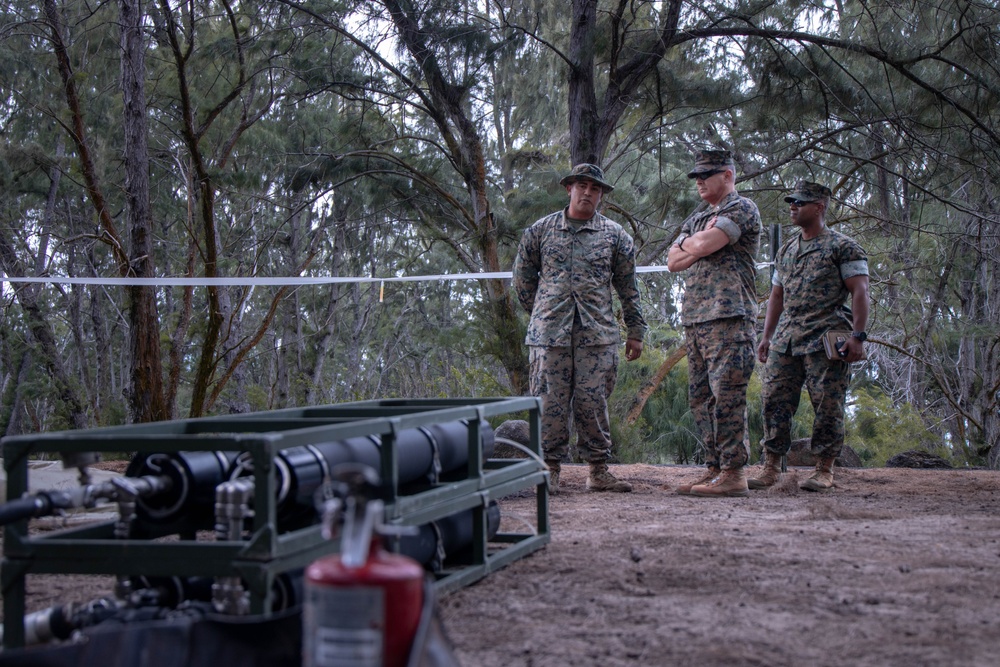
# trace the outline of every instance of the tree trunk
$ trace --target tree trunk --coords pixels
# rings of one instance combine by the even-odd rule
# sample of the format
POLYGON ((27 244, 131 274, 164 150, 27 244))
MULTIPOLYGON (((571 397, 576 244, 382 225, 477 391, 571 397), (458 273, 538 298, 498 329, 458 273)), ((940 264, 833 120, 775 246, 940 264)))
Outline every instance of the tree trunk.
MULTIPOLYGON (((447 145, 454 167, 462 177, 472 205, 472 221, 478 241, 478 252, 482 270, 491 273, 502 271, 498 249, 498 232, 488 198, 487 170, 482 141, 475 124, 465 111, 467 88, 448 81, 432 50, 428 48, 417 17, 409 7, 392 0, 384 0, 402 42, 423 73, 432 104, 431 115, 447 145)), ((495 353, 505 368, 513 392, 517 394, 527 393, 527 361, 513 297, 507 285, 502 280, 481 280, 480 285, 485 302, 486 318, 497 336, 495 353)))
POLYGON ((9 370, 17 370, 7 378, 7 385, 0 401, 0 435, 7 436, 19 435, 23 433, 21 424, 23 417, 23 388, 27 383, 29 369, 32 363, 32 353, 30 349, 26 348, 20 352, 17 363, 9 370))
MULTIPOLYGON (((61 413, 68 425, 73 429, 83 429, 87 427, 88 421, 85 405, 77 394, 64 365, 62 352, 38 302, 37 291, 33 285, 26 285, 16 291, 17 298, 24 313, 24 320, 36 343, 55 389, 56 410, 61 413)), ((28 275, 23 264, 18 260, 13 246, 3 233, 0 225, 0 267, 10 276, 28 275)))
MULTIPOLYGON (((91 287, 89 293, 90 301, 89 322, 93 332, 94 342, 95 376, 94 381, 96 389, 95 393, 99 414, 105 413, 109 405, 121 403, 118 396, 111 350, 112 345, 110 327, 108 326, 107 309, 109 300, 101 287, 91 287)), ((88 250, 88 260, 91 266, 97 266, 94 256, 94 249, 92 245, 88 250)))
POLYGON ((85 122, 76 85, 78 78, 72 66, 63 35, 64 31, 63 18, 54 0, 45 0, 44 9, 54 54, 56 58, 65 97, 71 118, 72 129, 71 136, 75 143, 81 164, 81 174, 86 187, 87 194, 95 210, 101 229, 101 240, 109 246, 118 265, 119 274, 125 276, 129 274, 129 260, 109 210, 98 177, 98 173, 88 141, 85 122))
MULTIPOLYGON (((129 232, 129 270, 132 275, 147 278, 154 277, 149 191, 149 167, 144 79, 145 69, 141 0, 119 0, 121 27, 121 83, 123 95, 123 109, 126 212, 129 232)), ((131 422, 138 423, 167 420, 169 416, 164 399, 159 323, 155 288, 147 286, 130 286, 129 291, 129 376, 126 387, 131 422)))
POLYGON ((616 10, 609 14, 610 43, 608 81, 603 98, 603 103, 599 108, 595 70, 595 53, 597 33, 597 0, 572 0, 570 33, 568 86, 569 90, 567 114, 569 119, 571 160, 573 164, 584 162, 602 165, 610 140, 635 93, 655 69, 668 50, 674 43, 684 0, 668 0, 663 6, 663 19, 658 33, 644 44, 626 38, 633 26, 616 10), (621 57, 627 53, 634 54, 629 61, 621 62, 621 57))
MULTIPOLYGON (((335 394, 325 390, 324 370, 338 329, 338 314, 344 292, 344 285, 340 283, 332 283, 329 287, 329 297, 325 311, 318 323, 314 348, 315 355, 310 375, 311 382, 306 395, 308 404, 315 405, 333 401, 335 394)), ((346 238, 339 212, 341 207, 337 205, 334 210, 335 218, 332 227, 332 241, 330 261, 330 276, 337 277, 341 275, 346 249, 346 238)), ((337 384, 335 379, 332 384, 335 388, 337 384)))
POLYGON ((586 163, 600 164, 606 146, 597 146, 598 115, 594 63, 594 51, 596 35, 596 18, 597 0, 572 0, 569 58, 569 87, 568 112, 571 148, 571 160, 573 164, 586 163))
MULTIPOLYGON (((165 395, 165 404, 171 417, 176 414, 178 391, 182 374, 184 370, 188 335, 192 318, 193 309, 194 287, 188 286, 183 288, 180 304, 174 308, 177 312, 177 324, 171 336, 171 343, 169 349, 169 367, 165 395)), ((198 247, 196 238, 193 236, 189 238, 184 275, 194 276, 198 247)), ((193 229, 194 218, 191 194, 193 190, 190 181, 190 170, 185 170, 186 191, 189 195, 187 210, 187 226, 193 229)))

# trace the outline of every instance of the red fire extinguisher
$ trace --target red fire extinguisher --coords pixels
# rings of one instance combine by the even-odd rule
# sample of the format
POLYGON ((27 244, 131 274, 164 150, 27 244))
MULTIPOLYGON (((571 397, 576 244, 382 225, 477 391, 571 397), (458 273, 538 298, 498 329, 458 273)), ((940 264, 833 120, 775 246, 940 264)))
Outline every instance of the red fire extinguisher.
POLYGON ((381 541, 389 529, 383 525, 384 503, 374 497, 379 489, 378 475, 371 467, 346 463, 335 471, 335 481, 322 504, 324 535, 327 539, 341 538, 340 553, 314 561, 305 571, 305 597, 303 613, 303 667, 405 667, 416 635, 423 607, 424 570, 415 560, 386 550, 381 541))

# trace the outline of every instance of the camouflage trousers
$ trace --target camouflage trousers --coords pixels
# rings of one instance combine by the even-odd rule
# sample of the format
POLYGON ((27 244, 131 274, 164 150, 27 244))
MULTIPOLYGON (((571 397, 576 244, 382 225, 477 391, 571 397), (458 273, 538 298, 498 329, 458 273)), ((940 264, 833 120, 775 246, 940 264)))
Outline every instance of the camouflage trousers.
POLYGON ((723 469, 741 468, 749 460, 749 442, 746 436, 746 392, 755 363, 755 331, 752 323, 741 318, 728 318, 684 327, 688 361, 689 383, 689 402, 699 438, 703 445, 706 465, 723 469))
POLYGON ((840 454, 844 441, 844 415, 847 389, 850 381, 850 363, 828 359, 824 351, 795 356, 778 352, 771 348, 762 377, 762 392, 764 431, 762 444, 767 451, 781 455, 787 454, 791 445, 791 421, 799 405, 803 384, 808 392, 815 415, 812 432, 811 451, 821 458, 835 458, 840 454))
POLYGON ((597 346, 549 347, 531 346, 529 355, 530 369, 529 385, 531 394, 542 398, 541 427, 542 447, 545 460, 563 460, 568 456, 571 414, 578 436, 580 453, 592 462, 604 462, 610 457, 611 440, 607 401, 616 383, 618 360, 618 344, 597 346))

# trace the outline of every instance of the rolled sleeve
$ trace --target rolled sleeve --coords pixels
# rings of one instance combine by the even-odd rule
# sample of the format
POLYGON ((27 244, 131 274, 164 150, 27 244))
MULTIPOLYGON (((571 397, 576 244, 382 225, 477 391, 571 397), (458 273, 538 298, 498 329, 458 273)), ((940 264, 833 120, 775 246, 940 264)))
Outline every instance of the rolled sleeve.
POLYGON ((740 226, 729 217, 721 215, 717 217, 715 224, 715 228, 723 231, 729 240, 729 245, 733 245, 738 241, 742 234, 740 226))
POLYGON ((869 275, 867 260, 861 259, 862 260, 857 260, 845 262, 840 266, 840 272, 842 279, 846 280, 850 278, 863 275, 865 276, 869 275))

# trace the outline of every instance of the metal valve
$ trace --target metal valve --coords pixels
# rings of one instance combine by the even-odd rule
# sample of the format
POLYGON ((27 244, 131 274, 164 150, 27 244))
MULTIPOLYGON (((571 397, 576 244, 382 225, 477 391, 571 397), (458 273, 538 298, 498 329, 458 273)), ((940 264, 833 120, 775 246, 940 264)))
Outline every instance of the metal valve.
POLYGON ((338 466, 331 472, 332 478, 317 491, 317 505, 322 517, 322 533, 325 539, 341 539, 340 551, 342 560, 346 567, 360 568, 367 561, 372 541, 377 536, 391 536, 414 535, 418 533, 417 527, 389 526, 384 523, 384 503, 381 497, 381 481, 377 472, 370 466, 354 463, 346 463, 338 466))

